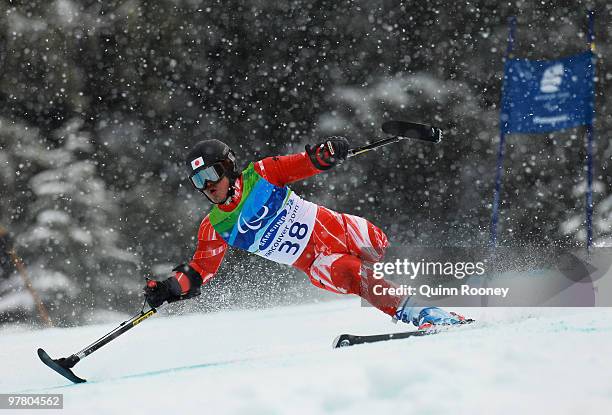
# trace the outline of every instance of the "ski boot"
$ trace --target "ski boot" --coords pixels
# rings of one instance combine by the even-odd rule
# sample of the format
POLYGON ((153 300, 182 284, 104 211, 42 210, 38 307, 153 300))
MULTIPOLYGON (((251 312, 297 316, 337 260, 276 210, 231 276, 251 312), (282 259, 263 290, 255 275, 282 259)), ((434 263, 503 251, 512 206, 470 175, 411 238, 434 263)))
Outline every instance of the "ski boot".
POLYGON ((469 323, 474 320, 467 319, 463 316, 453 312, 449 312, 437 307, 422 307, 411 305, 409 300, 406 300, 397 310, 395 316, 395 320, 399 320, 409 324, 412 323, 419 328, 417 330, 431 330, 434 326, 447 325, 455 325, 469 323))

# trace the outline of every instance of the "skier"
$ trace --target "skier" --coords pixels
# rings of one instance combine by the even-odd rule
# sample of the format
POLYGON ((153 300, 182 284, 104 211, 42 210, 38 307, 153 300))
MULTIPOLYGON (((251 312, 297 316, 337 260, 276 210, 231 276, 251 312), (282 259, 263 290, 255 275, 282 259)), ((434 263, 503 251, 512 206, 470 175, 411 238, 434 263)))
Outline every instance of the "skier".
POLYGON ((390 295, 375 295, 372 288, 377 284, 386 288, 394 287, 389 281, 373 278, 373 264, 381 260, 389 243, 383 231, 365 219, 357 216, 337 212, 305 200, 294 193, 287 185, 328 170, 346 159, 350 147, 346 138, 334 136, 313 147, 307 145, 304 152, 292 155, 269 157, 250 164, 241 173, 237 167, 234 152, 223 142, 213 139, 199 142, 189 152, 186 161, 191 184, 215 205, 201 223, 198 234, 198 246, 190 263, 176 266, 174 276, 162 281, 146 280, 145 297, 149 305, 155 309, 165 302, 172 302, 200 295, 201 287, 213 277, 221 263, 228 245, 248 251, 276 262, 290 265, 306 273, 315 286, 340 294, 355 294, 390 316, 423 329, 439 324, 461 324, 465 318, 436 307, 416 307, 409 300, 390 295))

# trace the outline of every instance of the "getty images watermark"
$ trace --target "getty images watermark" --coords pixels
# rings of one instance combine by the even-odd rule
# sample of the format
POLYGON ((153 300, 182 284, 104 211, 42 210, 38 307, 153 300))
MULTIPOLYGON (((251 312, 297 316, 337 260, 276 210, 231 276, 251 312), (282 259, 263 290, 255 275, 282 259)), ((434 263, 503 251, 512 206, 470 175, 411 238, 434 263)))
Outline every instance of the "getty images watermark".
POLYGON ((572 251, 552 248, 537 248, 529 247, 488 249, 484 248, 432 248, 392 247, 387 251, 384 262, 372 264, 367 283, 368 288, 374 296, 412 297, 417 303, 435 306, 519 306, 612 306, 612 248, 597 248, 588 252, 578 249, 572 251))
MULTIPOLYGON (((459 280, 469 277, 485 275, 485 262, 446 262, 421 260, 416 262, 404 258, 403 260, 398 258, 393 262, 382 262, 374 264, 373 278, 378 279, 393 277, 403 277, 413 281, 420 276, 433 276, 452 277, 459 280)), ((380 284, 376 284, 372 287, 374 295, 413 296, 418 294, 424 297, 429 298, 436 296, 455 296, 459 295, 472 296, 500 296, 505 299, 510 288, 496 287, 475 287, 464 283, 458 287, 446 286, 439 284, 433 286, 429 284, 420 284, 416 285, 402 284, 390 287, 386 287, 380 284)))

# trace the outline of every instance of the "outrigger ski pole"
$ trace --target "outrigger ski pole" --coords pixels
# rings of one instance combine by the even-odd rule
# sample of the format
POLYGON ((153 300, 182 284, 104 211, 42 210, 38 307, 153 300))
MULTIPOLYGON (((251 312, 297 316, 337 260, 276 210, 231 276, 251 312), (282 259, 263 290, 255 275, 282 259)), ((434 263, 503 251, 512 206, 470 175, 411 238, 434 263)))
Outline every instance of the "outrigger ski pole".
POLYGON ((80 351, 65 358, 53 359, 41 348, 38 349, 38 355, 42 362, 50 368, 67 379, 75 383, 84 383, 86 380, 75 375, 71 369, 81 360, 92 353, 129 330, 144 320, 150 317, 156 313, 158 309, 152 308, 145 312, 144 310, 146 301, 140 313, 129 320, 123 322, 116 328, 80 351))
POLYGON ((399 141, 411 138, 437 143, 441 141, 442 135, 442 131, 438 128, 428 125, 403 121, 388 121, 382 124, 382 131, 393 136, 382 139, 373 142, 367 145, 349 150, 348 158, 370 151, 389 144, 395 143, 399 141))

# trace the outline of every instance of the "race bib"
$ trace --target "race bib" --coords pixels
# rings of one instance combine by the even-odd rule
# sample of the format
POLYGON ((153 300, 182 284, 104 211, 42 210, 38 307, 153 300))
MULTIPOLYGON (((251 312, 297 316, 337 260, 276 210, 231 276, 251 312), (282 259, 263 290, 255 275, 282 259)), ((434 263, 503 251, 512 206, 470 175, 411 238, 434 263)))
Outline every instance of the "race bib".
POLYGON ((291 265, 297 260, 304 250, 310 238, 314 225, 316 217, 317 205, 303 199, 291 192, 284 207, 266 228, 259 239, 258 249, 254 253, 263 257, 279 263, 287 264, 291 265))
POLYGON ((303 199, 294 193, 287 187, 276 186, 257 175, 251 165, 243 173, 243 189, 242 200, 234 210, 229 212, 221 211, 216 205, 209 216, 211 224, 223 239, 231 246, 251 252, 273 261, 291 265, 297 260, 304 250, 312 233, 318 206, 303 199))

